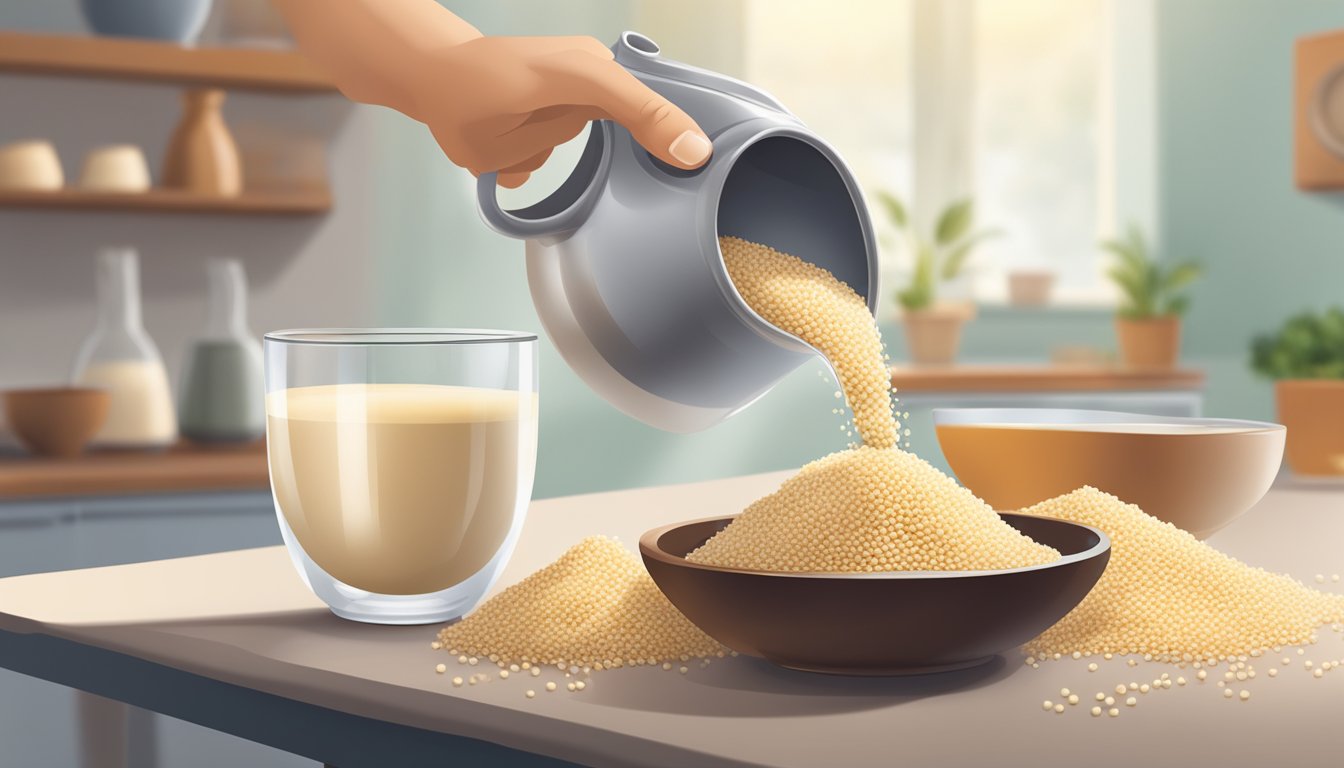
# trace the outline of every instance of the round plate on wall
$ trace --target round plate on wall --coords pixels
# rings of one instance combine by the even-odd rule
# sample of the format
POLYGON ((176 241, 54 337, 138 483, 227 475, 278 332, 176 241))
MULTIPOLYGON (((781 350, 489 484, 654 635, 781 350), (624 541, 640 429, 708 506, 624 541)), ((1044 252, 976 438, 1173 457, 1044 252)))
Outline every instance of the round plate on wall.
POLYGON ((1311 123, 1312 131, 1324 147, 1337 157, 1344 158, 1344 64, 1340 64, 1329 70, 1319 83, 1311 107, 1311 123))

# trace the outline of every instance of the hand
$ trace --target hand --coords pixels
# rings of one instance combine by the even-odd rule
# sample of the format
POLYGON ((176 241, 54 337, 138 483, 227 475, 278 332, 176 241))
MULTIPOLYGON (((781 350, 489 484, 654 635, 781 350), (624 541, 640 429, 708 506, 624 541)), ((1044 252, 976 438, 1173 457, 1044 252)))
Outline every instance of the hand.
POLYGON ((426 124, 450 160, 477 175, 498 170, 500 186, 518 188, 546 161, 554 147, 577 136, 591 120, 610 119, 624 126, 647 151, 666 163, 686 170, 701 166, 709 157, 713 147, 704 133, 687 114, 643 84, 613 60, 612 52, 592 37, 519 37, 482 36, 429 53, 419 66, 407 113, 426 124))

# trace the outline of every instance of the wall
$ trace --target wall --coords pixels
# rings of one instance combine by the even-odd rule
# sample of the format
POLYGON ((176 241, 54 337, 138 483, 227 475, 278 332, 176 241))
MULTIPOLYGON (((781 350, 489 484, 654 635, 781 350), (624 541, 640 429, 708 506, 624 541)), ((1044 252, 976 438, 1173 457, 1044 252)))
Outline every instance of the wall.
POLYGON ((1209 0, 1166 0, 1158 4, 1159 39, 1162 243, 1168 253, 1198 258, 1207 265, 1207 278, 1198 286, 1187 328, 1187 350, 1212 370, 1207 409, 1210 414, 1273 418, 1271 385, 1252 376, 1247 367, 1248 346, 1253 335, 1274 330, 1289 314, 1344 303, 1344 199, 1337 194, 1305 194, 1295 189, 1292 180, 1292 43, 1298 36, 1344 26, 1344 5, 1322 0, 1243 0, 1234 4, 1209 0))

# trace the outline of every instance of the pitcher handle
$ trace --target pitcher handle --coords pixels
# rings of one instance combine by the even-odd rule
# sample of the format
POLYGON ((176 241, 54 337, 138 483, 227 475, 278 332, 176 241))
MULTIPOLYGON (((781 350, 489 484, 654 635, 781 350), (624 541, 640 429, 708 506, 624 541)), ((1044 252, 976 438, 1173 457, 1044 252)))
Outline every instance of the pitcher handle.
POLYGON ((507 236, 519 239, 532 239, 557 235, 577 229, 586 212, 577 205, 572 205, 554 214, 533 218, 517 215, 528 210, 506 211, 499 204, 497 197, 497 172, 487 172, 480 175, 477 182, 478 207, 482 218, 491 229, 507 236))

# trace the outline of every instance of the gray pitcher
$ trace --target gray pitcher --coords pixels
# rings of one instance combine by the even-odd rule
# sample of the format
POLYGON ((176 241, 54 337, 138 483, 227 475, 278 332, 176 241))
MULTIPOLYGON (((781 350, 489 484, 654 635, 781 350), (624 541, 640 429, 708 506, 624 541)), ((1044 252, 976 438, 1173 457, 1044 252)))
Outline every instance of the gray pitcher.
POLYGON ((488 226, 503 234, 525 240, 530 293, 546 332, 568 364, 588 385, 620 410, 653 426, 679 433, 711 427, 752 403, 816 352, 796 337, 770 325, 748 307, 731 284, 718 247, 719 235, 732 235, 773 247, 824 267, 867 298, 869 309, 876 311, 878 266, 872 226, 858 186, 838 154, 770 95, 744 82, 659 57, 659 47, 645 36, 627 31, 613 47, 616 61, 695 119, 713 141, 713 155, 706 165, 692 172, 674 168, 650 156, 625 129, 609 121, 596 122, 573 173, 547 199, 520 210, 504 211, 496 199, 496 173, 482 174, 478 186, 479 209, 488 226))

